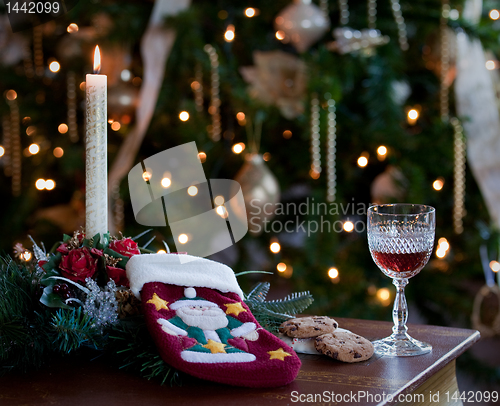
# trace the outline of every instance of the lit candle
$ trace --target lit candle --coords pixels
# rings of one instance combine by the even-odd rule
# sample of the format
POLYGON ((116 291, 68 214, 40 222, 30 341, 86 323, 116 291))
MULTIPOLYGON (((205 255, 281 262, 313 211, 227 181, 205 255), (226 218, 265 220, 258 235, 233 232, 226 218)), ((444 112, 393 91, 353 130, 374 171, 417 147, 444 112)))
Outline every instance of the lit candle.
POLYGON ((94 56, 94 74, 86 74, 86 134, 85 139, 86 155, 86 235, 89 239, 98 233, 103 234, 107 233, 108 229, 107 168, 107 76, 99 74, 101 67, 101 59, 98 45, 96 46, 94 56))

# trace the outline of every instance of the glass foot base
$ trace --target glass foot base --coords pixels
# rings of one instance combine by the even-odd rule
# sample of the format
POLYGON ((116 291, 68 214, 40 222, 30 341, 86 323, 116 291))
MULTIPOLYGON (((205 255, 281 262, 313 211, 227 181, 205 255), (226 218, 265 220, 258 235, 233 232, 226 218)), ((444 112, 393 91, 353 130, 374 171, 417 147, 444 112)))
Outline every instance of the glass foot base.
POLYGON ((403 338, 396 338, 391 335, 391 336, 372 342, 374 346, 375 352, 377 355, 396 356, 414 356, 428 353, 432 350, 432 346, 427 343, 419 341, 406 334, 403 338))

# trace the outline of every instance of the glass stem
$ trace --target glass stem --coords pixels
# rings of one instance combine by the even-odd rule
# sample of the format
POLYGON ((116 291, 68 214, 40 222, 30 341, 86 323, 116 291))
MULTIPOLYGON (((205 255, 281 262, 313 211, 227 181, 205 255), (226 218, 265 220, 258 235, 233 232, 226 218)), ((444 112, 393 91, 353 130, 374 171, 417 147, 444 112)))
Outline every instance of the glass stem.
POLYGON ((393 319, 394 325, 392 329, 393 331, 392 337, 395 339, 407 339, 407 328, 406 324, 408 316, 408 309, 404 291, 405 286, 408 284, 408 279, 404 278, 402 279, 393 279, 393 283, 396 287, 397 291, 394 303, 393 312, 393 319))

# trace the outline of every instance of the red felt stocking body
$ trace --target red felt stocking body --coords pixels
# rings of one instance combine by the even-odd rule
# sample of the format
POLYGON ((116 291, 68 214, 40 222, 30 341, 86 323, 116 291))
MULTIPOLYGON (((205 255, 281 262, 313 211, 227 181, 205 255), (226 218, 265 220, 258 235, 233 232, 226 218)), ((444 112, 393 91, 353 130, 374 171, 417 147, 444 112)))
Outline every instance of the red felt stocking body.
MULTIPOLYGON (((186 267, 178 266, 176 256, 161 254, 163 258, 170 257, 163 265, 166 269, 156 277, 156 266, 152 278, 160 280, 148 281, 150 277, 140 278, 142 306, 149 330, 163 359, 170 365, 196 377, 208 380, 237 386, 264 387, 282 386, 294 380, 300 368, 300 360, 292 349, 279 339, 260 326, 239 294, 239 286, 228 292, 221 292, 217 287, 227 288, 227 277, 221 285, 212 266, 223 266, 223 274, 227 271, 225 266, 205 259, 197 259, 198 264, 191 263, 186 267), (199 283, 188 286, 185 280, 188 270, 199 283), (167 270, 172 264, 175 269, 167 270)), ((127 268, 132 290, 137 289, 133 273, 138 263, 127 268)), ((132 258, 151 257, 153 255, 141 255, 132 258)))

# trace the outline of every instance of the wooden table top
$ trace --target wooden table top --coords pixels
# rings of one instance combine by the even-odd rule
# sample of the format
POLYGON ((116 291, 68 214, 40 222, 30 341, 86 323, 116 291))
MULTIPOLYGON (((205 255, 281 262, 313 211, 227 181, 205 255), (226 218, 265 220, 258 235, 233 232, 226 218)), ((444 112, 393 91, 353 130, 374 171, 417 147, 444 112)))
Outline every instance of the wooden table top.
MULTIPOLYGON (((352 364, 342 363, 321 355, 300 354, 302 367, 295 381, 283 387, 263 389, 232 387, 191 378, 184 379, 182 386, 161 385, 156 381, 149 381, 98 360, 92 361, 72 356, 64 358, 41 370, 24 375, 11 374, 0 378, 0 405, 11 406, 31 405, 44 406, 132 405, 143 404, 148 406, 161 405, 238 405, 292 404, 313 399, 315 404, 353 404, 362 405, 391 404, 401 394, 410 393, 479 340, 479 332, 473 330, 409 324, 409 334, 415 338, 432 344, 433 349, 431 353, 414 357, 373 357, 368 361, 352 364)), ((371 340, 385 337, 391 333, 392 323, 386 322, 336 318, 340 327, 350 330, 371 340)))

